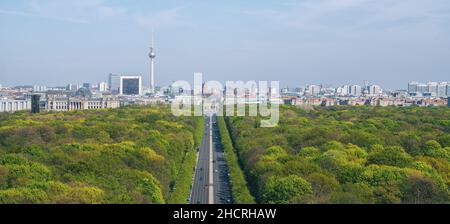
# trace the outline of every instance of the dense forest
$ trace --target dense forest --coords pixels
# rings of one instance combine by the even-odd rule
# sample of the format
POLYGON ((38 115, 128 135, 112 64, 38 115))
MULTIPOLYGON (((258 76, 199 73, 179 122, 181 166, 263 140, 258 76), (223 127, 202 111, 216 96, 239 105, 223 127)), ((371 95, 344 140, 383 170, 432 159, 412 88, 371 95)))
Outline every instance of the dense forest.
MULTIPOLYGON (((280 108, 280 124, 274 128, 259 128, 261 117, 235 117, 219 118, 220 135, 229 169, 234 201, 240 203, 450 203, 450 109, 443 107, 428 108, 416 107, 401 108, 395 107, 319 107, 307 109, 285 106, 280 108)), ((197 148, 203 133, 203 117, 173 117, 168 106, 149 107, 126 107, 117 109, 47 113, 32 115, 28 113, 0 114, 0 203, 186 203, 190 190, 193 169, 195 165, 197 148)))
POLYGON ((245 176, 240 166, 238 156, 234 150, 231 138, 223 117, 218 117, 218 123, 221 142, 224 149, 225 159, 227 163, 229 170, 230 178, 230 182, 232 189, 232 195, 235 203, 240 204, 254 204, 255 200, 248 189, 248 185, 246 181, 245 176))
POLYGON ((280 124, 274 128, 259 128, 260 117, 230 117, 226 118, 228 128, 232 138, 235 151, 247 179, 249 188, 258 203, 449 203, 450 169, 450 108, 440 107, 431 108, 411 107, 406 108, 392 107, 381 108, 364 106, 354 107, 319 107, 307 110, 299 108, 283 106, 280 112, 280 124))
POLYGON ((12 114, 0 114, 0 203, 185 203, 189 195, 192 173, 196 159, 196 146, 200 141, 203 128, 203 119, 198 117, 179 118, 172 116, 168 107, 160 106, 158 107, 127 107, 118 109, 47 113, 34 115, 24 112, 12 114))

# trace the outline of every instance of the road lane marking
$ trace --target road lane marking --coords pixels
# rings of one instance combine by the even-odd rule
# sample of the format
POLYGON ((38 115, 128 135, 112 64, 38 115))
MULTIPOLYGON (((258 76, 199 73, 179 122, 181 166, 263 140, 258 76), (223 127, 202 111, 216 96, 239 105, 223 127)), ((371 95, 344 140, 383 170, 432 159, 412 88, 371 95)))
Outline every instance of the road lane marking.
POLYGON ((212 133, 212 116, 210 116, 209 123, 210 123, 209 130, 210 137, 209 152, 209 189, 208 204, 214 204, 214 179, 213 160, 213 156, 212 133))

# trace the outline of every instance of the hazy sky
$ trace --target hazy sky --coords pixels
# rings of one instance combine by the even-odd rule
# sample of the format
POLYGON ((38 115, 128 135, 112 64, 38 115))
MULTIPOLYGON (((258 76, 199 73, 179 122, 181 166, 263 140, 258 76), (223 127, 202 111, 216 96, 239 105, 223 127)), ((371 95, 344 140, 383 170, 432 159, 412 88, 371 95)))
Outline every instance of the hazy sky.
POLYGON ((202 71, 206 79, 223 80, 281 80, 281 86, 295 87, 310 83, 339 85, 349 83, 361 83, 366 79, 388 88, 406 88, 408 80, 429 81, 450 81, 450 0, 272 0, 185 1, 169 0, 135 0, 131 1, 105 0, 16 0, 0 2, 0 85, 34 84, 55 86, 74 83, 107 81, 109 72, 118 73, 143 74, 148 86, 149 60, 147 56, 151 39, 151 29, 155 30, 156 54, 156 81, 158 85, 166 85, 175 80, 192 81, 194 72, 202 71))

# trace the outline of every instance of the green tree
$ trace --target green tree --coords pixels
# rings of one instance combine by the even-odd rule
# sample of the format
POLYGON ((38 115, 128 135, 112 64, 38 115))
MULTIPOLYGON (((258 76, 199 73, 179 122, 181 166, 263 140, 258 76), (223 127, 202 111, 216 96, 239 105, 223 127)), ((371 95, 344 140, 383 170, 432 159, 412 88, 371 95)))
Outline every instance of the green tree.
POLYGON ((442 149, 441 145, 435 140, 430 140, 426 142, 425 145, 419 152, 420 155, 429 156, 440 158, 450 158, 448 152, 444 149, 442 149))
POLYGON ((333 193, 331 196, 331 203, 340 204, 370 204, 374 203, 373 193, 373 189, 369 186, 367 184, 361 183, 349 183, 344 185, 343 186, 342 191, 338 191, 333 193))
POLYGON ((402 190, 403 194, 402 200, 404 203, 415 204, 430 204, 439 201, 447 199, 448 195, 442 194, 434 181, 430 178, 415 174, 408 177, 405 182, 402 186, 402 190))
POLYGON ((302 196, 313 193, 311 185, 309 182, 298 176, 295 175, 291 175, 286 177, 280 177, 272 176, 268 181, 263 191, 262 198, 262 202, 271 204, 275 203, 288 203, 292 200, 297 197, 302 196))
POLYGON ((331 194, 338 189, 339 189, 340 185, 338 181, 332 176, 328 176, 320 173, 312 173, 306 178, 311 184, 316 202, 321 203, 327 203, 329 200, 331 194))
POLYGON ((413 160, 413 159, 410 155, 406 153, 402 147, 398 146, 391 146, 384 149, 371 152, 368 157, 367 162, 370 164, 388 165, 401 167, 405 167, 410 166, 413 160))
POLYGON ((38 189, 20 188, 11 188, 4 190, 0 190, 0 204, 31 204, 44 203, 48 202, 48 198, 47 194, 43 191, 38 189))

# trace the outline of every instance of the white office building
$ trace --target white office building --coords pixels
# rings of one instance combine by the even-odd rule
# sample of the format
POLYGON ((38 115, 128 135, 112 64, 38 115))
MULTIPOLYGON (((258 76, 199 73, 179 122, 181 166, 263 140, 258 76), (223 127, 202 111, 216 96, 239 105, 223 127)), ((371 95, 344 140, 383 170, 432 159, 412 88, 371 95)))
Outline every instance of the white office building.
POLYGON ((73 84, 69 83, 66 88, 66 90, 71 91, 76 91, 81 88, 81 85, 77 84, 73 84))
POLYGON ((413 81, 409 83, 408 84, 408 93, 410 94, 417 93, 418 91, 418 87, 419 83, 417 81, 413 81))
POLYGON ((307 88, 307 93, 312 96, 316 96, 320 94, 321 88, 320 86, 316 85, 309 85, 307 88))
POLYGON ((437 96, 438 88, 438 83, 436 82, 431 82, 427 83, 427 90, 426 92, 431 94, 431 96, 437 96))
POLYGON ((102 82, 98 84, 98 88, 100 92, 104 92, 108 91, 109 87, 108 88, 108 83, 104 82, 102 82))
POLYGON ((439 84, 437 88, 437 96, 440 97, 446 97, 448 95, 447 92, 447 86, 450 84, 446 82, 442 82, 440 83, 439 84))
POLYGON ((422 95, 424 95, 422 94, 428 92, 428 88, 426 84, 418 84, 417 88, 417 92, 416 92, 419 96, 422 95))
POLYGON ((339 87, 336 89, 336 94, 339 96, 348 96, 349 94, 349 86, 347 85, 343 85, 345 86, 339 87))
POLYGON ((382 95, 380 94, 382 94, 382 90, 380 86, 376 85, 372 85, 368 86, 368 94, 372 96, 382 95))
POLYGON ((360 96, 362 92, 362 87, 359 85, 351 85, 349 88, 349 95, 354 96, 360 96))

